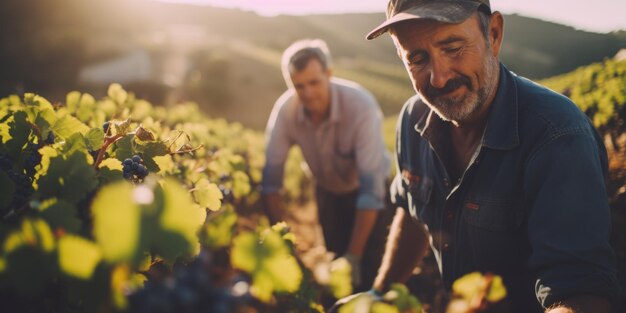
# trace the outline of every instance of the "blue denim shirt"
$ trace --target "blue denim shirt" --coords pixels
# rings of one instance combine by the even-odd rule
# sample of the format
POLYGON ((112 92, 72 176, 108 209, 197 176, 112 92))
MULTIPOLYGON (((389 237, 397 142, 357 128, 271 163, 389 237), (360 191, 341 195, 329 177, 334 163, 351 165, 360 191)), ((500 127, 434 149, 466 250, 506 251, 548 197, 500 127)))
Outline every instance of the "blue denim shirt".
POLYGON ((605 178, 607 174, 607 154, 601 139, 586 116, 567 98, 510 72, 501 64, 497 94, 491 107, 481 144, 458 182, 452 182, 441 159, 442 131, 447 125, 416 96, 407 101, 398 122, 397 135, 397 174, 391 186, 392 200, 426 225, 432 237, 431 246, 437 260, 444 284, 449 289, 454 281, 466 273, 477 271, 494 273, 502 276, 509 292, 508 299, 513 310, 521 312, 538 312, 569 295, 590 294, 613 298, 617 290, 614 254, 609 244, 610 212, 605 189, 605 178))

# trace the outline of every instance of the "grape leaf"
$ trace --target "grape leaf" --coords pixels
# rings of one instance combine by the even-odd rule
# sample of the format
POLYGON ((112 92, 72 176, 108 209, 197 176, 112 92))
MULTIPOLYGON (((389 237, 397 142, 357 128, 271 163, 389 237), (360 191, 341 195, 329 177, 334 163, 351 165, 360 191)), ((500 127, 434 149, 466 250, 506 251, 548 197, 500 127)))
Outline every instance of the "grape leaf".
POLYGON ((298 288, 302 279, 302 272, 295 258, 291 255, 287 246, 279 234, 274 231, 268 231, 265 235, 263 239, 251 232, 245 232, 241 234, 234 239, 231 255, 231 262, 234 267, 241 269, 251 274, 253 278, 253 284, 250 291, 261 300, 267 302, 274 291, 295 292, 298 288))
POLYGON ((98 127, 96 128, 92 128, 85 134, 85 138, 87 145, 88 149, 92 151, 99 150, 102 146, 104 143, 104 132, 102 128, 98 127))
POLYGON ((208 221, 203 228, 200 236, 202 243, 212 248, 216 249, 228 247, 232 241, 232 237, 238 216, 231 210, 225 210, 219 213, 209 215, 208 221))
POLYGON ((40 209, 41 211, 41 217, 49 224, 52 229, 57 229, 61 228, 65 231, 72 233, 78 233, 82 224, 80 219, 77 218, 78 212, 76 207, 67 201, 52 199, 43 203, 40 209))
POLYGON ((352 293, 351 272, 351 267, 348 261, 344 258, 338 258, 331 263, 330 272, 330 278, 328 283, 328 287, 335 298, 339 299, 347 296, 352 293))
POLYGON ((39 187, 38 191, 43 198, 55 198, 64 199, 71 203, 76 203, 84 198, 90 192, 96 188, 97 182, 94 169, 88 163, 87 158, 84 153, 77 151, 68 157, 61 156, 57 156, 50 159, 50 164, 46 175, 41 176, 38 182, 39 187))
POLYGON ((132 186, 128 183, 123 181, 108 185, 102 188, 95 197, 91 208, 94 220, 94 225, 93 230, 96 241, 102 250, 104 259, 110 263, 125 261, 130 261, 137 257, 137 252, 140 246, 139 239, 139 235, 141 224, 141 211, 139 206, 132 201, 132 186))
POLYGON ((90 129, 87 126, 74 117, 68 114, 58 119, 52 127, 52 129, 56 135, 64 139, 67 139, 75 133, 85 134, 90 129))
POLYGON ((77 91, 72 91, 67 94, 66 99, 66 106, 69 112, 71 113, 75 113, 78 108, 79 100, 80 102, 81 93, 77 91))
POLYGON ((81 237, 72 235, 65 235, 59 240, 58 244, 59 266, 63 272, 71 276, 86 280, 91 278, 96 267, 102 258, 102 253, 99 246, 92 242, 81 237))
POLYGON ((237 171, 232 174, 233 187, 232 191, 235 198, 238 199, 245 196, 249 194, 251 190, 249 179, 245 172, 237 171))
POLYGON ((202 179, 195 185, 195 189, 193 192, 194 197, 196 201, 201 207, 216 211, 220 209, 222 203, 223 195, 219 189, 217 185, 211 183, 206 179, 202 179))
POLYGON ((109 86, 107 94, 110 99, 114 101, 118 104, 123 104, 127 101, 128 96, 127 92, 124 90, 120 84, 114 83, 109 86))
POLYGON ((198 242, 197 232, 206 219, 206 210, 194 204, 190 196, 188 191, 183 188, 180 184, 172 179, 166 179, 163 185, 164 207, 160 219, 160 224, 163 229, 172 231, 179 234, 195 249, 198 242))
POLYGON ((27 117, 26 113, 22 111, 19 111, 13 114, 13 121, 8 123, 10 128, 9 132, 11 139, 6 142, 5 145, 8 151, 6 152, 12 157, 17 160, 21 153, 23 147, 28 141, 29 136, 31 132, 31 128, 27 121, 27 117))

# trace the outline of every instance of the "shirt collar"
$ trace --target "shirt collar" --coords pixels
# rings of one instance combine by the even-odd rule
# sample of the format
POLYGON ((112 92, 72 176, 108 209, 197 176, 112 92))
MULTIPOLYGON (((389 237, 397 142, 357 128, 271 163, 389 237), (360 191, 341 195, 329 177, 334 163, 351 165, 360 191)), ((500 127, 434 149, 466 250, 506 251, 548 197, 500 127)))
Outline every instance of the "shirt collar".
POLYGON ((493 149, 507 150, 512 149, 519 144, 518 113, 518 99, 517 86, 514 77, 515 74, 511 73, 503 64, 500 64, 500 78, 496 96, 494 98, 487 122, 483 145, 493 149))
MULTIPOLYGON (((336 83, 334 82, 334 78, 331 78, 330 85, 330 115, 329 119, 331 122, 335 122, 339 121, 340 117, 339 102, 339 96, 338 87, 336 83)), ((310 121, 306 115, 305 112, 304 106, 299 99, 297 95, 294 90, 294 98, 298 103, 298 111, 297 116, 299 124, 306 121, 310 121)))
MULTIPOLYGON (((513 75, 504 65, 500 63, 500 74, 497 92, 490 109, 482 144, 488 148, 506 150, 516 147, 519 143, 518 118, 518 105, 517 86, 513 75)), ((423 137, 427 139, 432 138, 437 133, 438 125, 445 122, 433 111, 428 109, 428 114, 423 114, 416 124, 415 129, 423 137)))

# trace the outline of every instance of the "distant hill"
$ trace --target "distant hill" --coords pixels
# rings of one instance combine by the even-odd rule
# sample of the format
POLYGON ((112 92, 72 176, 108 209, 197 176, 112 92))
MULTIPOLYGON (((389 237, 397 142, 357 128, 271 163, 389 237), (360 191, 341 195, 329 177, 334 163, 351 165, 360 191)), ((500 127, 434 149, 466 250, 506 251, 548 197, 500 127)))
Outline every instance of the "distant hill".
MULTIPOLYGON (((97 96, 107 90, 104 85, 76 81, 86 65, 99 69, 103 63, 116 64, 115 60, 143 50, 153 64, 148 68, 154 75, 151 82, 125 83, 125 87, 154 102, 166 104, 179 100, 197 101, 209 114, 238 121, 257 129, 263 128, 273 102, 285 88, 279 69, 280 53, 293 41, 303 38, 321 38, 327 41, 333 53, 337 75, 359 82, 374 93, 386 115, 394 115, 413 92, 403 67, 398 59, 389 35, 370 42, 364 39, 365 34, 384 19, 384 13, 266 17, 240 10, 167 3, 143 0, 57 0, 53 3, 46 0, 5 0, 0 3, 0 27, 12 31, 0 33, 0 96, 17 91, 35 91, 54 100, 63 96, 68 89, 89 90, 97 96), (173 65, 177 70, 175 77, 168 72, 173 65)), ((626 48, 626 31, 600 34, 581 31, 570 27, 515 15, 506 15, 505 20, 505 38, 501 58, 510 69, 521 75, 534 79, 544 78, 571 71, 578 67, 611 58, 620 48, 626 48)), ((120 77, 133 77, 137 75, 120 75, 120 77)))

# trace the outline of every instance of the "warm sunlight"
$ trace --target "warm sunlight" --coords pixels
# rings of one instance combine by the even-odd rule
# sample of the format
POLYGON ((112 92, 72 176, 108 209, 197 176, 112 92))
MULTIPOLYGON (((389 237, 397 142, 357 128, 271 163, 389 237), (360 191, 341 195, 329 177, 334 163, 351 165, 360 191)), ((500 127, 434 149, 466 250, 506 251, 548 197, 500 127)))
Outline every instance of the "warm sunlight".
MULTIPOLYGON (((515 13, 568 25, 581 29, 598 32, 608 32, 621 29, 626 29, 626 20, 623 15, 626 10, 626 1, 620 0, 605 0, 595 1, 593 6, 586 2, 579 2, 567 0, 553 0, 549 1, 541 0, 515 1, 505 0, 492 0, 491 4, 493 8, 508 14, 515 13)), ((177 3, 185 3, 233 8, 237 8, 254 11, 261 15, 272 16, 280 14, 290 14, 297 15, 327 13, 370 12, 383 12, 387 4, 387 0, 345 0, 341 1, 331 0, 305 1, 274 0, 159 0, 158 1, 177 3)))

